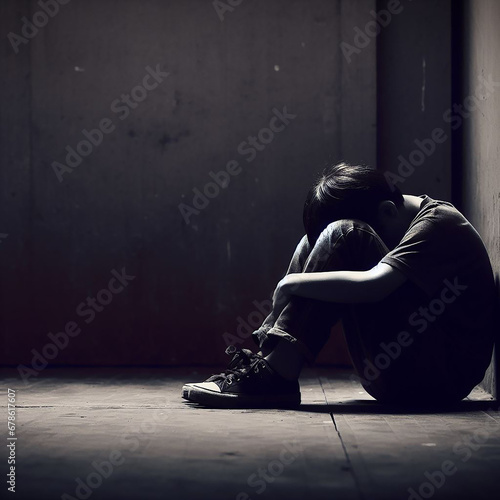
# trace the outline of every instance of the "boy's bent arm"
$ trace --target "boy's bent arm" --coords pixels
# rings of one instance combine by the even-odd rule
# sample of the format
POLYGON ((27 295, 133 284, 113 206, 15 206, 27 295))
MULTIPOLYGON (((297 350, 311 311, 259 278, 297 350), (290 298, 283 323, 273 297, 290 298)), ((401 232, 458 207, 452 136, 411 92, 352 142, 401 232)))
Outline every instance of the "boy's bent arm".
POLYGON ((407 279, 405 275, 396 269, 384 263, 380 263, 368 271, 338 271, 303 273, 296 273, 285 276, 279 285, 281 292, 287 295, 294 295, 323 301, 343 303, 358 303, 377 302, 385 298, 402 285, 407 279))

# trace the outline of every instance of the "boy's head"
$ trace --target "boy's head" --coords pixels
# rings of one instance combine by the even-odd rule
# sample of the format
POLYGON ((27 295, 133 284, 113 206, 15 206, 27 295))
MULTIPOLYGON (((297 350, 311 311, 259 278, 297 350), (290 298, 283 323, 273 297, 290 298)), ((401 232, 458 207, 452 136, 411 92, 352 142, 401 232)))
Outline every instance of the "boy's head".
POLYGON ((326 168, 321 176, 309 191, 304 207, 303 216, 304 227, 310 244, 314 245, 321 232, 332 222, 343 219, 357 219, 369 224, 378 232, 383 233, 386 220, 398 215, 393 212, 404 205, 404 197, 396 186, 389 186, 383 174, 378 170, 372 167, 364 165, 352 165, 343 162, 326 168))

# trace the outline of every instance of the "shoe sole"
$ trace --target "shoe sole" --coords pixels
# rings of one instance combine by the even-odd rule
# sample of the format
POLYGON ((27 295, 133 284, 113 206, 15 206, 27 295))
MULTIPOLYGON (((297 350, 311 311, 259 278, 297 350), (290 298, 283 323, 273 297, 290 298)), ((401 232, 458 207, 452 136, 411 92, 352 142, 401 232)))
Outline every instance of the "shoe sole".
POLYGON ((300 391, 298 394, 286 395, 245 395, 234 393, 221 393, 189 385, 184 385, 182 389, 182 398, 186 400, 210 407, 219 408, 291 408, 299 406, 301 401, 300 391))

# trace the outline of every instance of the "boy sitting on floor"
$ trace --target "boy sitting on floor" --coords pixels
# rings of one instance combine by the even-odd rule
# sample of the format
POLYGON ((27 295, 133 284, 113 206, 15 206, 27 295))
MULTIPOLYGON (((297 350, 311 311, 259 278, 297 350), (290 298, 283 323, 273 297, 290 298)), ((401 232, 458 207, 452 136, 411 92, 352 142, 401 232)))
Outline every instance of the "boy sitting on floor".
POLYGON ((300 403, 299 374, 304 363, 313 361, 327 341, 332 326, 341 320, 352 361, 366 391, 381 402, 426 404, 460 401, 481 381, 492 356, 496 299, 494 278, 488 255, 479 234, 459 211, 449 203, 422 196, 404 195, 394 186, 390 186, 381 172, 368 166, 358 166, 342 163, 326 169, 309 193, 304 206, 303 218, 306 234, 296 248, 285 276, 278 284, 273 296, 273 310, 252 337, 260 348, 258 355, 245 348, 236 352, 227 370, 200 383, 185 384, 182 391, 183 398, 209 406, 226 407, 292 406, 300 403))

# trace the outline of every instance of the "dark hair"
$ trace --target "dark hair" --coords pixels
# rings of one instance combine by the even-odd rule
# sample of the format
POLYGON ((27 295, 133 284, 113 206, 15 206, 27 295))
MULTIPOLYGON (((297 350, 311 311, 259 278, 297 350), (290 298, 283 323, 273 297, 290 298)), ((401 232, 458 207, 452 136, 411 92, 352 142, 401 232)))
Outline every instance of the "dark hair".
POLYGON ((404 199, 398 188, 388 183, 381 171, 366 165, 352 165, 344 162, 327 167, 308 193, 303 212, 303 222, 310 245, 314 245, 321 232, 332 222, 343 219, 358 219, 376 227, 376 220, 377 208, 380 202, 387 200, 393 201, 397 206, 402 206, 404 199))

